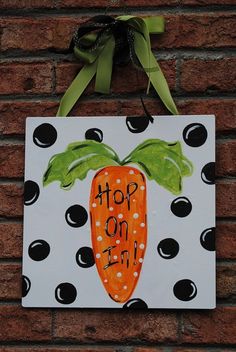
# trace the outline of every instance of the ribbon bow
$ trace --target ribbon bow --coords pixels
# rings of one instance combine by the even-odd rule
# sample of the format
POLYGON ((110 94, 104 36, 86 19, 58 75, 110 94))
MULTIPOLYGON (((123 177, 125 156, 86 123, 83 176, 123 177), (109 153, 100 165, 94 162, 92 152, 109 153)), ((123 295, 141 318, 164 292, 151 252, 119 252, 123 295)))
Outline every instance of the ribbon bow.
POLYGON ((94 17, 79 28, 74 36, 74 53, 77 58, 85 64, 69 87, 61 100, 57 116, 66 116, 75 104, 94 76, 96 75, 95 92, 106 94, 110 92, 110 88, 113 64, 126 64, 130 59, 135 67, 144 71, 148 76, 148 89, 151 82, 158 95, 169 111, 173 114, 179 114, 171 96, 167 82, 151 50, 150 38, 150 34, 164 33, 164 20, 163 16, 158 16, 143 18, 127 15, 119 16, 115 18, 105 15, 94 17))

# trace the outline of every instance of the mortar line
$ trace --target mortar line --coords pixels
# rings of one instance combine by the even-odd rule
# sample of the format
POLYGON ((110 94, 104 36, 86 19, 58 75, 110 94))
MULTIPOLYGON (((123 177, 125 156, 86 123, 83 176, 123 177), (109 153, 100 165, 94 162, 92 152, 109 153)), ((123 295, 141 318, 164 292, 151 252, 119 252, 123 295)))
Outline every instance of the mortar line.
MULTIPOLYGON (((235 91, 233 90, 229 92, 227 91, 218 91, 209 93, 203 92, 187 92, 179 93, 172 91, 172 96, 181 101, 188 100, 192 100, 196 101, 201 100, 228 99, 228 100, 232 99, 235 100, 235 91)), ((14 101, 18 102, 21 101, 41 103, 42 101, 55 103, 58 102, 63 95, 63 93, 57 93, 57 95, 31 94, 26 95, 22 94, 18 94, 10 95, 11 94, 0 95, 0 102, 10 101, 14 101)), ((108 96, 101 94, 94 93, 90 95, 83 96, 83 102, 94 100, 106 101, 111 100, 117 100, 126 101, 135 99, 139 99, 140 94, 137 92, 133 93, 125 93, 121 95, 112 93, 108 96)), ((160 101, 154 92, 151 91, 149 95, 146 99, 155 100, 160 103, 160 101)))
MULTIPOLYGON (((58 6, 54 8, 16 9, 1 9, 1 17, 8 17, 12 16, 21 17, 31 17, 36 15, 40 17, 45 16, 49 17, 53 15, 58 17, 79 15, 88 16, 94 15, 104 14, 106 7, 103 8, 99 7, 93 7, 90 11, 85 7, 75 7, 67 8, 58 6)), ((178 12, 182 14, 189 13, 210 13, 227 12, 231 12, 236 11, 236 6, 225 4, 222 10, 222 5, 211 5, 199 6, 181 5, 181 8, 178 12)), ((159 14, 167 14, 176 13, 176 4, 172 5, 164 5, 152 6, 150 5, 143 7, 136 6, 128 7, 128 11, 132 14, 143 13, 141 14, 150 15, 157 12, 159 14)), ((123 13, 122 8, 118 7, 112 7, 108 14, 112 16, 121 15, 119 14, 123 13)))
MULTIPOLYGON (((206 59, 211 60, 225 58, 234 58, 236 54, 236 50, 235 46, 223 46, 214 48, 208 47, 203 48, 197 47, 189 47, 185 47, 177 48, 159 48, 157 47, 152 49, 153 53, 158 56, 158 59, 163 60, 175 59, 181 56, 181 58, 189 59, 193 58, 200 59, 206 59)), ((14 63, 35 63, 40 63, 45 62, 50 62, 50 60, 57 60, 59 61, 55 61, 60 63, 59 60, 63 60, 69 63, 74 63, 82 66, 82 63, 76 60, 72 53, 68 53, 68 49, 62 49, 58 50, 54 49, 52 50, 48 49, 40 49, 33 51, 29 51, 22 49, 10 49, 5 51, 1 53, 1 58, 0 62, 5 63, 11 62, 14 63)))

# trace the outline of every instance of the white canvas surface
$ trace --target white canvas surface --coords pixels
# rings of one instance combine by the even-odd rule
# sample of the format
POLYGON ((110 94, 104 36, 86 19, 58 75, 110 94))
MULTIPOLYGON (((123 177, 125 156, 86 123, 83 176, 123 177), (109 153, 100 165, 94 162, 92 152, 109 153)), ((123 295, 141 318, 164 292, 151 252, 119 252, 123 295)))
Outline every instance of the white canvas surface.
MULTIPOLYGON (((147 192, 147 220, 148 232, 147 247, 138 282, 130 300, 140 299, 148 308, 211 309, 215 307, 215 251, 204 248, 200 239, 204 230, 215 228, 215 186, 203 181, 201 176, 204 166, 215 161, 215 120, 213 115, 207 116, 159 116, 141 133, 131 133, 126 124, 126 117, 106 117, 48 118, 34 117, 26 120, 25 181, 34 181, 39 186, 39 195, 24 207, 23 274, 26 278, 24 284, 25 293, 22 301, 23 307, 100 308, 122 308, 126 303, 118 303, 111 299, 104 288, 95 265, 87 268, 80 267, 76 261, 76 254, 80 248, 87 247, 92 248, 89 216, 88 221, 81 227, 71 227, 65 220, 65 213, 70 206, 77 204, 85 208, 89 215, 89 199, 91 183, 96 171, 90 171, 84 181, 77 180, 71 190, 67 191, 60 188, 59 182, 54 182, 44 187, 42 181, 50 159, 53 155, 63 152, 70 143, 85 140, 86 131, 93 128, 103 131, 103 143, 113 148, 122 159, 139 144, 148 139, 159 139, 169 142, 180 141, 183 153, 195 165, 192 176, 183 178, 183 189, 181 195, 174 195, 153 181, 146 178, 147 192), (192 147, 185 142, 183 136, 184 129, 191 124, 202 124, 207 132, 206 142, 197 147, 192 147), (33 137, 36 128, 45 123, 52 125, 57 133, 56 141, 50 146, 46 147, 39 146, 33 137), (178 217, 171 212, 171 204, 177 197, 185 197, 192 203, 192 210, 188 216, 178 217), (169 238, 175 239, 179 246, 178 254, 170 259, 161 256, 157 249, 161 241, 169 238), (33 260, 29 254, 29 249, 33 242, 40 240, 46 241, 50 249, 49 253, 44 260, 33 260), (68 283, 74 286, 76 294, 71 303, 63 303, 63 297, 57 301, 55 290, 62 283, 68 283), (174 287, 180 280, 180 298, 175 296, 174 287), (188 293, 182 291, 189 290, 192 285, 192 292, 188 293), (185 298, 180 300, 182 294, 185 298)), ((137 164, 132 166, 138 169, 137 164)))

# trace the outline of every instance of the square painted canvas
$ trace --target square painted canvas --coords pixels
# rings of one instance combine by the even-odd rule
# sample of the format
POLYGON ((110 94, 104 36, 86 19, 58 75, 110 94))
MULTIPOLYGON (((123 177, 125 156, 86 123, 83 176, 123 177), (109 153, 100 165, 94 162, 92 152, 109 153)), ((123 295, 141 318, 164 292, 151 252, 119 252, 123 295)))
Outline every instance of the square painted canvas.
POLYGON ((215 305, 215 197, 214 175, 215 155, 215 116, 157 116, 151 121, 146 117, 89 117, 67 118, 28 118, 26 128, 24 219, 23 274, 23 294, 22 303, 24 307, 132 308, 184 308, 213 309, 215 305))

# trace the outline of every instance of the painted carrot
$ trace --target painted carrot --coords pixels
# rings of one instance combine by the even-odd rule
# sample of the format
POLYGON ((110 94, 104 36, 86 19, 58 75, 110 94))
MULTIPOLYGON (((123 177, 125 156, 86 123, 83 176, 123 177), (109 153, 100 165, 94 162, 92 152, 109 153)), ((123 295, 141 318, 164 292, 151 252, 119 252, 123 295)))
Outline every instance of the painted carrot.
POLYGON ((91 188, 90 201, 92 243, 97 267, 100 277, 107 292, 112 299, 118 302, 126 302, 134 290, 139 277, 146 247, 147 237, 146 194, 146 184, 144 175, 138 170, 132 167, 118 166, 111 166, 103 169, 96 174, 93 180, 91 188))
POLYGON ((106 145, 92 140, 71 143, 64 152, 53 156, 49 162, 48 167, 42 180, 45 186, 54 181, 59 181, 62 189, 71 189, 77 179, 84 180, 90 170, 99 170, 94 177, 91 185, 90 204, 91 237, 97 270, 107 292, 114 301, 122 303, 127 301, 132 295, 139 279, 147 245, 147 235, 146 180, 144 174, 137 169, 126 164, 136 164, 145 174, 149 180, 153 180, 174 194, 180 194, 182 190, 182 177, 192 175, 192 164, 182 153, 180 142, 169 143, 158 139, 149 139, 138 145, 122 162, 113 149, 106 145))

